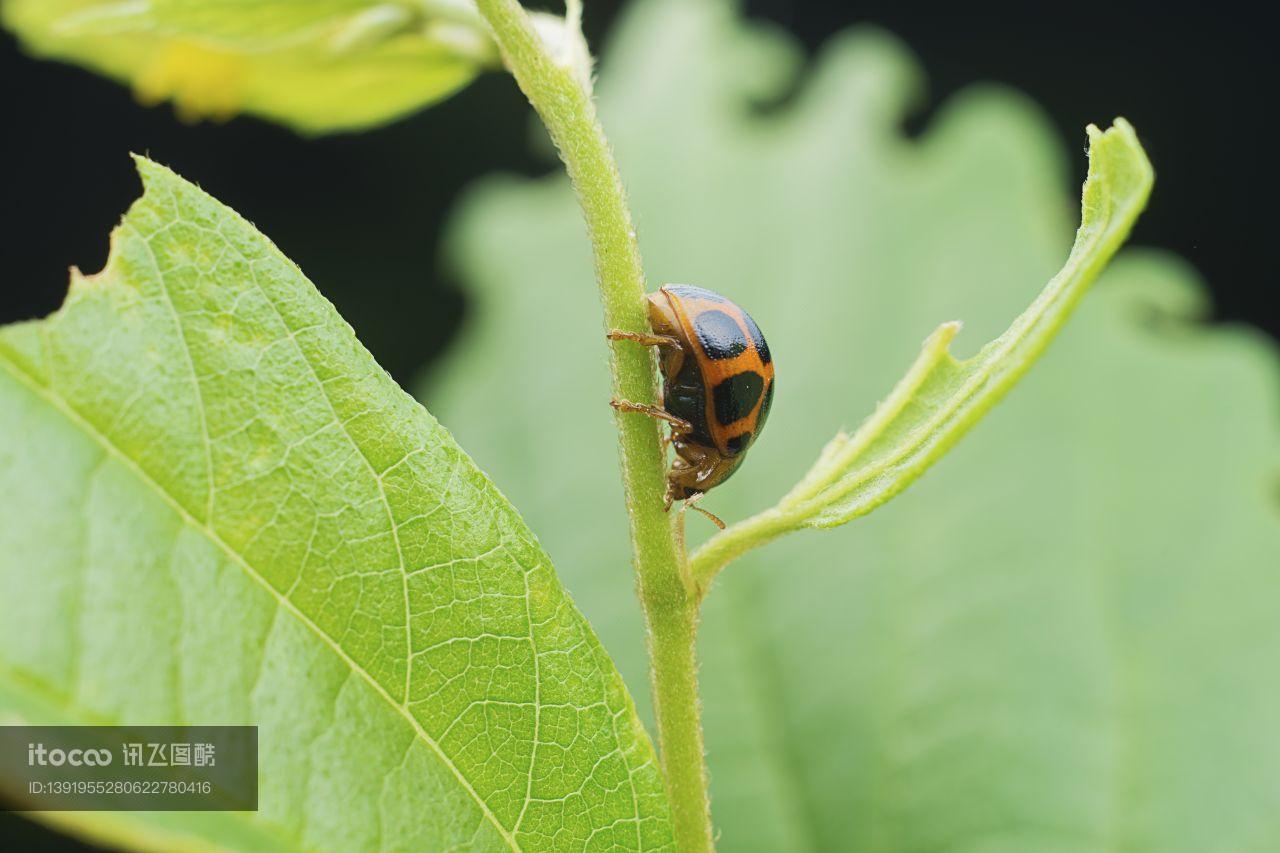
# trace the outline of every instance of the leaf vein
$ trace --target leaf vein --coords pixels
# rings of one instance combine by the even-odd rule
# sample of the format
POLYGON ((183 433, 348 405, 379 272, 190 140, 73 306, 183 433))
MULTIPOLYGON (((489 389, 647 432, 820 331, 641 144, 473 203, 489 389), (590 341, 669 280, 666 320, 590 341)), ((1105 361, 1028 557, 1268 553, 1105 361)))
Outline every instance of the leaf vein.
POLYGON ((253 580, 275 598, 279 606, 287 610, 332 650, 354 674, 362 679, 408 722, 414 732, 437 756, 455 777, 512 850, 521 850, 513 834, 501 823, 485 801, 435 740, 409 711, 407 706, 395 700, 384 686, 347 653, 339 644, 278 590, 208 525, 200 521, 154 478, 84 416, 50 388, 45 388, 5 354, 0 352, 0 363, 9 374, 35 394, 45 400, 134 473, 140 482, 152 490, 187 524, 206 536, 253 580))

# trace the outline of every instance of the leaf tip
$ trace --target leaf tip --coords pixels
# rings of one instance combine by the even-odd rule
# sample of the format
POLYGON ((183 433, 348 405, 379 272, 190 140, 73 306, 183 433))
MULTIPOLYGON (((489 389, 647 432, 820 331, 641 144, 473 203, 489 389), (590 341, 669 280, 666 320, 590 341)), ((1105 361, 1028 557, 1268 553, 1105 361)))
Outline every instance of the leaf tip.
POLYGON ((1090 144, 1090 166, 1092 171, 1100 160, 1113 171, 1124 169, 1134 171, 1143 183, 1149 184, 1153 180, 1154 172, 1145 151, 1140 142, 1135 128, 1123 117, 1116 117, 1106 130, 1101 130, 1096 124, 1089 124, 1086 130, 1090 144))
POLYGON ((153 160, 145 155, 132 152, 130 154, 143 186, 144 197, 159 189, 174 192, 180 187, 193 187, 194 185, 187 181, 169 167, 153 160))
POLYGON ((171 170, 146 156, 135 152, 130 152, 129 156, 133 160, 134 164, 145 187, 156 180, 172 174, 171 170))
POLYGON ((1082 209, 1081 226, 1077 236, 1078 246, 1085 235, 1098 234, 1105 227, 1121 227, 1125 234, 1146 204, 1154 183, 1154 171, 1133 127, 1125 119, 1118 117, 1105 131, 1091 124, 1086 129, 1089 140, 1088 157, 1088 173, 1082 193, 1082 209))

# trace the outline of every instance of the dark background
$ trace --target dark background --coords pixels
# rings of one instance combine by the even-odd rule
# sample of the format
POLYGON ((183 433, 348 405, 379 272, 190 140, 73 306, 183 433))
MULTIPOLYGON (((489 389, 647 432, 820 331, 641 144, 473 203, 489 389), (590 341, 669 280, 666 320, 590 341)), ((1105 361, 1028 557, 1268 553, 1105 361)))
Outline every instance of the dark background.
MULTIPOLYGON (((531 149, 527 106, 509 78, 489 74, 446 103, 380 130, 308 141, 267 123, 241 118, 224 125, 183 126, 167 108, 143 109, 124 88, 76 68, 26 59, 8 34, 0 37, 4 127, 0 135, 4 228, 0 322, 37 317, 56 309, 66 288, 68 265, 96 272, 105 262, 108 233, 141 190, 127 152, 148 152, 248 217, 320 286, 382 364, 403 383, 443 350, 465 316, 465 298, 436 257, 441 229, 455 198, 474 178, 496 169, 538 174, 553 167, 531 149)), ((1066 142, 1083 147, 1083 126, 1124 114, 1137 126, 1158 173, 1157 190, 1133 237, 1134 242, 1172 249, 1194 263, 1212 287, 1215 321, 1246 321, 1280 337, 1273 208, 1279 187, 1270 154, 1277 92, 1274 35, 1261 14, 1224 4, 1181 9, 1144 3, 995 5, 803 0, 744 0, 748 15, 774 21, 797 35, 811 52, 833 31, 870 21, 899 35, 920 55, 931 80, 930 109, 967 84, 993 80, 1021 89, 1042 105, 1066 142)), ((22 849, 61 842, 56 835, 0 813, 0 839, 22 849)), ((586 0, 588 38, 599 49, 622 3, 614 0, 586 0)), ((1085 160, 1076 157, 1073 193, 1083 178, 1085 160)), ((912 131, 928 122, 928 109, 907 123, 912 131)))

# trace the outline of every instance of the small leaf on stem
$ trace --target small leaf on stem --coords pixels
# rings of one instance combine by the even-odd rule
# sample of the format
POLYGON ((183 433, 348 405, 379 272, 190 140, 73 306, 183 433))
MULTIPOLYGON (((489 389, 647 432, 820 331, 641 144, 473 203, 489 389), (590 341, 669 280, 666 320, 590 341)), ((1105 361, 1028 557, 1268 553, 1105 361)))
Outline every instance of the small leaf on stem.
POLYGON ((852 437, 841 432, 826 446, 806 476, 773 508, 732 527, 710 540, 692 559, 692 573, 701 590, 730 560, 793 529, 834 527, 865 515, 906 488, 932 465, 1009 390, 1041 354, 1069 316, 1078 301, 1120 247, 1146 203, 1153 183, 1153 171, 1132 127, 1122 118, 1105 132, 1089 126, 1090 166, 1082 197, 1082 219, 1073 248, 1062 270, 1009 328, 970 359, 957 360, 948 349, 961 324, 944 323, 927 340, 913 367, 852 437))

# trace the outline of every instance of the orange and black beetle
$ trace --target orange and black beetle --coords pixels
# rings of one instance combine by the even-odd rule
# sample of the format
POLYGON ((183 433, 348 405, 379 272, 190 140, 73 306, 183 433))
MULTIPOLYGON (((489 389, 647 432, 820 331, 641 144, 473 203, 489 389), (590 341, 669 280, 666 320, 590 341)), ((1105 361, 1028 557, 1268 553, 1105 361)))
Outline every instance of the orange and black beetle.
POLYGON ((741 464, 748 449, 766 422, 774 393, 774 368, 768 346, 756 323, 743 309, 719 294, 696 286, 668 284, 648 297, 648 314, 654 335, 610 332, 610 339, 626 339, 660 348, 664 409, 616 400, 612 404, 621 410, 641 412, 670 422, 676 458, 668 474, 668 501, 693 499, 729 478, 741 464))

